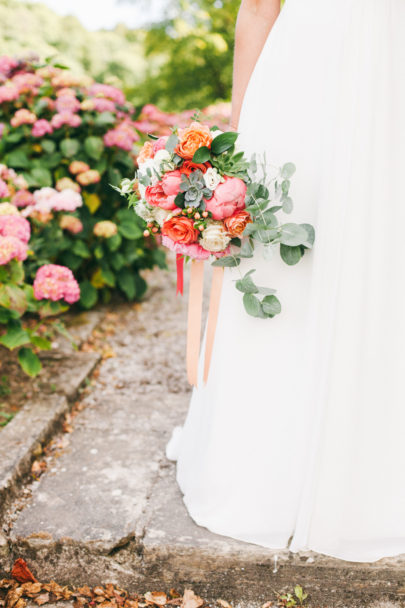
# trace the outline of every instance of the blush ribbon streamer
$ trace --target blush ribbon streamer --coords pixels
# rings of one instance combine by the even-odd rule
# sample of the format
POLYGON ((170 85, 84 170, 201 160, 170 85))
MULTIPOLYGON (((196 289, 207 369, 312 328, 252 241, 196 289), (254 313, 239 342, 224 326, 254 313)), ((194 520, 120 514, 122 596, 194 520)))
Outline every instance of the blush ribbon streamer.
MULTIPOLYGON (((188 380, 191 385, 197 387, 198 383, 198 368, 200 349, 203 290, 204 266, 204 261, 194 260, 191 263, 188 314, 187 345, 187 370, 188 380)), ((212 354, 218 315, 224 273, 224 269, 220 267, 214 267, 212 277, 210 300, 208 316, 203 378, 205 383, 207 383, 212 354)))

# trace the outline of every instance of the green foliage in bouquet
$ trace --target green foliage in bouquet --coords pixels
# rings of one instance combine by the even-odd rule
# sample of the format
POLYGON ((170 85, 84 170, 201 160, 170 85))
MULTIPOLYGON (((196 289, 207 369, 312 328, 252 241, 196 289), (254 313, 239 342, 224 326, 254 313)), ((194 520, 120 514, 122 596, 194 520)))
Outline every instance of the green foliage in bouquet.
POLYGON ((14 60, 8 57, 0 57, 0 157, 5 164, 21 173, 26 183, 26 190, 10 197, 11 202, 24 210, 32 225, 32 237, 30 245, 34 253, 26 263, 27 274, 32 278, 40 265, 51 263, 66 265, 73 271, 80 284, 81 293, 80 304, 85 308, 91 308, 99 300, 108 301, 114 289, 130 300, 142 297, 147 285, 139 273, 143 269, 164 264, 164 257, 151 240, 144 239, 140 218, 127 210, 111 185, 118 185, 124 175, 133 172, 135 164, 135 142, 140 138, 133 119, 134 110, 120 90, 112 86, 95 83, 90 78, 76 77, 60 67, 14 60), (34 199, 28 197, 34 190, 34 199))

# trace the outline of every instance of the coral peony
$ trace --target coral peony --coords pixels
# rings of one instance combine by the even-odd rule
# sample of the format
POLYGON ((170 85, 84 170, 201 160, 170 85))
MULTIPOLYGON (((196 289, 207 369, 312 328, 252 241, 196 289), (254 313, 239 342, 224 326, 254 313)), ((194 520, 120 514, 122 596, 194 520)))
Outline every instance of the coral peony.
POLYGON ((24 261, 27 257, 28 251, 28 247, 26 243, 22 241, 18 238, 14 236, 0 236, 0 265, 4 265, 11 261, 14 257, 20 261, 24 261))
POLYGON ((164 193, 168 198, 168 199, 172 197, 172 201, 176 197, 180 190, 181 177, 181 173, 178 169, 164 174, 161 180, 162 188, 164 193))
POLYGON ((190 218, 179 215, 172 217, 164 222, 162 228, 162 234, 169 237, 172 240, 177 243, 188 245, 197 241, 200 233, 194 226, 194 221, 190 218))
POLYGON ((214 220, 221 220, 232 215, 237 212, 245 208, 246 185, 241 179, 233 177, 225 176, 225 181, 217 186, 212 197, 206 201, 206 209, 211 212, 214 220))
POLYGON ((190 126, 184 129, 179 129, 179 142, 176 148, 175 152, 184 159, 192 159, 196 151, 201 147, 205 146, 210 147, 213 137, 211 132, 208 126, 193 121, 190 126))
POLYGON ((83 229, 83 225, 79 218, 71 215, 62 215, 59 222, 60 227, 65 230, 74 234, 80 233, 83 229))
POLYGON ((36 274, 33 285, 34 291, 34 296, 37 300, 48 299, 53 301, 64 300, 71 304, 77 301, 80 297, 80 291, 79 286, 73 275, 72 271, 68 267, 52 264, 47 264, 39 268, 36 274))
POLYGON ((226 230, 231 237, 240 237, 243 233, 245 229, 247 224, 252 222, 252 218, 248 212, 243 210, 229 217, 224 219, 223 223, 226 230))
POLYGON ((105 238, 109 238, 117 234, 118 230, 117 226, 114 222, 107 220, 97 222, 94 226, 93 232, 96 236, 105 238))
POLYGON ((5 237, 8 236, 12 236, 17 238, 26 244, 29 241, 31 232, 30 225, 29 221, 19 215, 6 214, 8 215, 0 215, 0 235, 5 237))
POLYGON ((160 207, 167 210, 171 210, 176 208, 174 201, 176 195, 167 196, 164 191, 162 187, 162 182, 158 182, 157 184, 152 186, 148 186, 145 191, 145 198, 148 203, 153 206, 160 207))
POLYGON ((90 166, 86 163, 82 161, 72 161, 69 166, 69 171, 73 174, 75 175, 89 170, 90 166))

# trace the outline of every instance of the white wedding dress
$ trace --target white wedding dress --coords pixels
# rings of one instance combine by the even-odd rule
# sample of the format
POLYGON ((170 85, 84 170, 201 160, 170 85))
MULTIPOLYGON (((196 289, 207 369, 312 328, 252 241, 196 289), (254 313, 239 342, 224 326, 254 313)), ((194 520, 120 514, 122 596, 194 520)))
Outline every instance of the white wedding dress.
POLYGON ((209 381, 203 385, 201 364, 199 386, 194 392, 185 425, 176 429, 166 450, 169 457, 177 460, 177 478, 192 519, 211 531, 274 549, 289 547, 293 552, 309 549, 346 560, 371 561, 405 552, 405 0, 288 0, 264 47, 247 90, 240 123, 240 147, 249 153, 265 151, 273 163, 295 162, 297 170, 292 189, 295 209, 285 220, 313 223, 316 228, 315 248, 296 266, 288 267, 277 256, 266 262, 259 256, 243 262, 241 272, 257 267, 256 282, 276 288, 284 310, 271 321, 248 317, 233 281, 240 277, 237 268, 226 271, 209 381))

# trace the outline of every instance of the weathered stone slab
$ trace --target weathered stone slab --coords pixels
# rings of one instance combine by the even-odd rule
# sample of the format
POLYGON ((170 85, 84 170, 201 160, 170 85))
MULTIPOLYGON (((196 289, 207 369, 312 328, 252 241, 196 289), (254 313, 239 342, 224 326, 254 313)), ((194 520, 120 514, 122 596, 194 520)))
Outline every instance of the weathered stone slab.
POLYGON ((72 353, 68 356, 58 351, 55 352, 49 351, 49 353, 42 353, 41 359, 48 359, 58 360, 59 364, 55 368, 55 370, 51 378, 51 382, 55 387, 56 392, 63 393, 70 402, 75 399, 78 393, 80 387, 96 366, 100 359, 100 355, 95 352, 76 352, 72 353))
POLYGON ((2 431, 0 437, 0 513, 8 496, 12 493, 14 486, 29 470, 33 456, 32 455, 36 447, 51 436, 64 414, 68 409, 68 403, 65 397, 61 395, 45 396, 41 401, 28 402, 2 431))

